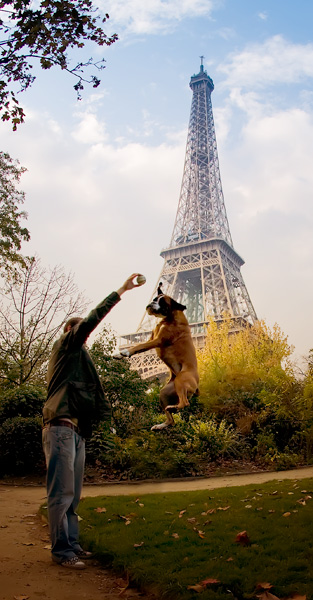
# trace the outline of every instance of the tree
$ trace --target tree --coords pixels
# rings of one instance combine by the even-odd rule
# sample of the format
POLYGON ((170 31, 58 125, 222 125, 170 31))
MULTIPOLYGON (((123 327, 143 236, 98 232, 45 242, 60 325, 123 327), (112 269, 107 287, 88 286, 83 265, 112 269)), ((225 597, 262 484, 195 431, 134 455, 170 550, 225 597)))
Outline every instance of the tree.
POLYGON ((95 364, 105 391, 110 401, 113 411, 113 422, 119 436, 124 437, 137 430, 147 426, 151 422, 152 414, 158 404, 158 400, 155 400, 152 390, 153 386, 147 381, 142 379, 136 370, 131 369, 130 361, 124 360, 115 360, 112 356, 113 351, 116 346, 116 338, 114 334, 108 326, 104 326, 102 333, 96 339, 92 345, 90 353, 95 364))
POLYGON ((108 13, 101 19, 91 0, 43 0, 36 2, 34 8, 31 7, 31 0, 3 0, 0 4, 0 30, 2 38, 0 42, 0 110, 2 121, 12 121, 13 130, 17 130, 17 125, 24 121, 25 114, 16 97, 15 86, 19 86, 17 91, 24 91, 32 85, 35 79, 32 69, 34 60, 38 60, 42 69, 49 69, 55 65, 75 76, 77 81, 74 87, 79 97, 84 87, 82 83, 91 83, 93 87, 98 87, 100 80, 94 73, 88 80, 85 76, 85 68, 92 66, 98 71, 104 68, 104 59, 96 62, 92 59, 70 66, 68 56, 68 49, 82 49, 88 41, 101 46, 109 46, 118 39, 116 33, 108 37, 104 32, 102 26, 109 17, 108 13))
POLYGON ((248 326, 234 333, 232 320, 226 316, 220 325, 211 319, 208 326, 205 348, 198 353, 201 397, 212 408, 221 401, 238 390, 250 390, 265 386, 267 390, 283 389, 287 381, 295 381, 293 366, 290 360, 293 349, 288 343, 288 339, 277 324, 271 329, 262 321, 257 321, 252 327, 248 326))
POLYGON ((213 321, 209 323, 205 348, 198 353, 200 380, 200 399, 206 412, 213 413, 220 419, 225 419, 236 427, 243 435, 253 437, 260 434, 272 436, 279 450, 284 449, 294 434, 301 429, 303 416, 301 397, 302 393, 302 384, 297 379, 290 359, 293 349, 288 343, 288 339, 277 324, 271 330, 263 321, 259 321, 236 332, 232 332, 232 320, 226 316, 220 325, 213 321))
POLYGON ((1 292, 2 300, 0 307, 0 381, 19 386, 26 382, 37 384, 45 380, 46 366, 52 343, 62 326, 70 317, 81 313, 85 308, 85 303, 74 282, 71 274, 66 275, 60 265, 48 270, 41 267, 38 258, 26 259, 26 267, 20 266, 17 279, 7 280, 1 292))
POLYGON ((22 241, 28 241, 30 238, 29 230, 21 225, 21 220, 26 218, 27 214, 19 209, 19 205, 23 203, 25 196, 24 192, 18 190, 15 185, 19 183, 21 175, 27 170, 20 166, 18 161, 13 159, 6 153, 0 151, 0 271, 6 270, 7 274, 12 272, 16 264, 24 264, 24 259, 20 253, 22 241))

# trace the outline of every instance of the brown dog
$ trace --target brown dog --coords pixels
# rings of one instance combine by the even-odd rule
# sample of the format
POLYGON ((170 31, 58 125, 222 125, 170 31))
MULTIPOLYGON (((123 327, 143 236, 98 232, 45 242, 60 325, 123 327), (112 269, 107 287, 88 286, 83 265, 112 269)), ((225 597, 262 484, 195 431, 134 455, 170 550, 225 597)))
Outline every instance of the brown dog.
POLYGON ((197 362, 195 349, 192 339, 189 325, 183 311, 187 308, 170 297, 162 293, 161 282, 158 288, 158 295, 146 308, 148 314, 161 318, 148 341, 121 351, 115 358, 128 357, 155 348, 159 357, 167 366, 170 370, 170 378, 160 392, 160 403, 166 414, 166 422, 154 426, 150 429, 159 430, 175 424, 171 412, 175 409, 181 409, 189 405, 189 398, 197 391, 199 379, 197 368, 197 362))

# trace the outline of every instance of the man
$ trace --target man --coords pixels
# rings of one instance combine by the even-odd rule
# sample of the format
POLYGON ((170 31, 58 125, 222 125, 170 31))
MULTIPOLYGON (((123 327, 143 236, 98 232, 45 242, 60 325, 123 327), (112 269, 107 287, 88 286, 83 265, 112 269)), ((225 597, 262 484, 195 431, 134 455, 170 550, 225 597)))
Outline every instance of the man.
POLYGON ((91 553, 84 551, 79 543, 78 517, 75 511, 80 499, 83 481, 85 457, 85 438, 91 435, 93 422, 106 420, 109 428, 111 423, 111 406, 106 398, 97 372, 85 345, 87 338, 106 315, 120 300, 123 293, 141 285, 133 281, 137 273, 130 276, 121 287, 106 298, 84 319, 77 317, 72 318, 64 325, 64 334, 54 343, 48 367, 48 389, 47 400, 43 408, 43 446, 46 459, 48 511, 53 560, 65 567, 77 569, 86 568, 82 558, 90 558, 91 553))

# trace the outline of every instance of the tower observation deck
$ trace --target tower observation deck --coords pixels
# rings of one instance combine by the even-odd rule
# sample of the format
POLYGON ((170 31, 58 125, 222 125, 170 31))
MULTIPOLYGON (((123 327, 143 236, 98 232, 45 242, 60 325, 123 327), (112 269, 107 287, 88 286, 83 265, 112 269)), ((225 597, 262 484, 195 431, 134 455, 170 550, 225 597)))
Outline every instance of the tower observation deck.
MULTIPOLYGON (((190 87, 193 92, 182 182, 174 227, 169 246, 161 251, 164 262, 162 270, 155 287, 162 281, 164 292, 179 302, 187 306, 186 315, 190 325, 195 345, 200 347, 204 344, 206 323, 212 317, 217 321, 222 321, 226 313, 233 321, 234 331, 246 324, 253 324, 257 317, 244 282, 240 269, 245 262, 234 249, 227 217, 222 188, 211 99, 214 88, 213 82, 203 67, 203 57, 201 57, 200 72, 191 77, 190 87)), ((151 378, 163 374, 166 368, 153 351, 132 356, 132 366, 137 369, 143 378, 151 378)), ((149 338, 156 323, 155 317, 150 317, 145 313, 136 332, 123 336, 121 347, 126 347, 143 341, 149 338)), ((155 290, 151 298, 157 294, 155 290)))

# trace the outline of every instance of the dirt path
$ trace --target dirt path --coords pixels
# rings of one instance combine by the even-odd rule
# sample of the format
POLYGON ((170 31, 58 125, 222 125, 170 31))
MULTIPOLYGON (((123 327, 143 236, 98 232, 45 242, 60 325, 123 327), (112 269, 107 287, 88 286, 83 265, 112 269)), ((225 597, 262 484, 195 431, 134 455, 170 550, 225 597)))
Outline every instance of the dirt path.
MULTIPOLYGON (((52 563, 49 550, 48 528, 41 520, 37 513, 39 507, 45 500, 45 489, 41 486, 26 487, 26 486, 0 485, 0 600, 66 600, 112 600, 149 598, 135 590, 129 589, 123 591, 127 583, 92 560, 86 570, 79 572, 71 571, 52 563)), ((216 477, 208 479, 199 479, 145 483, 90 485, 84 487, 83 496, 111 495, 157 493, 190 490, 201 490, 263 483, 267 481, 287 479, 296 480, 313 476, 313 466, 297 470, 216 477)))
POLYGON ((133 589, 126 590, 121 597, 120 593, 127 585, 125 580, 104 569, 94 561, 88 561, 88 568, 83 571, 71 571, 52 562, 50 557, 48 528, 37 514, 38 508, 45 500, 45 489, 41 487, 17 487, 0 485, 0 600, 7 600, 88 600, 121 600, 121 598, 136 600, 147 598, 133 589))

